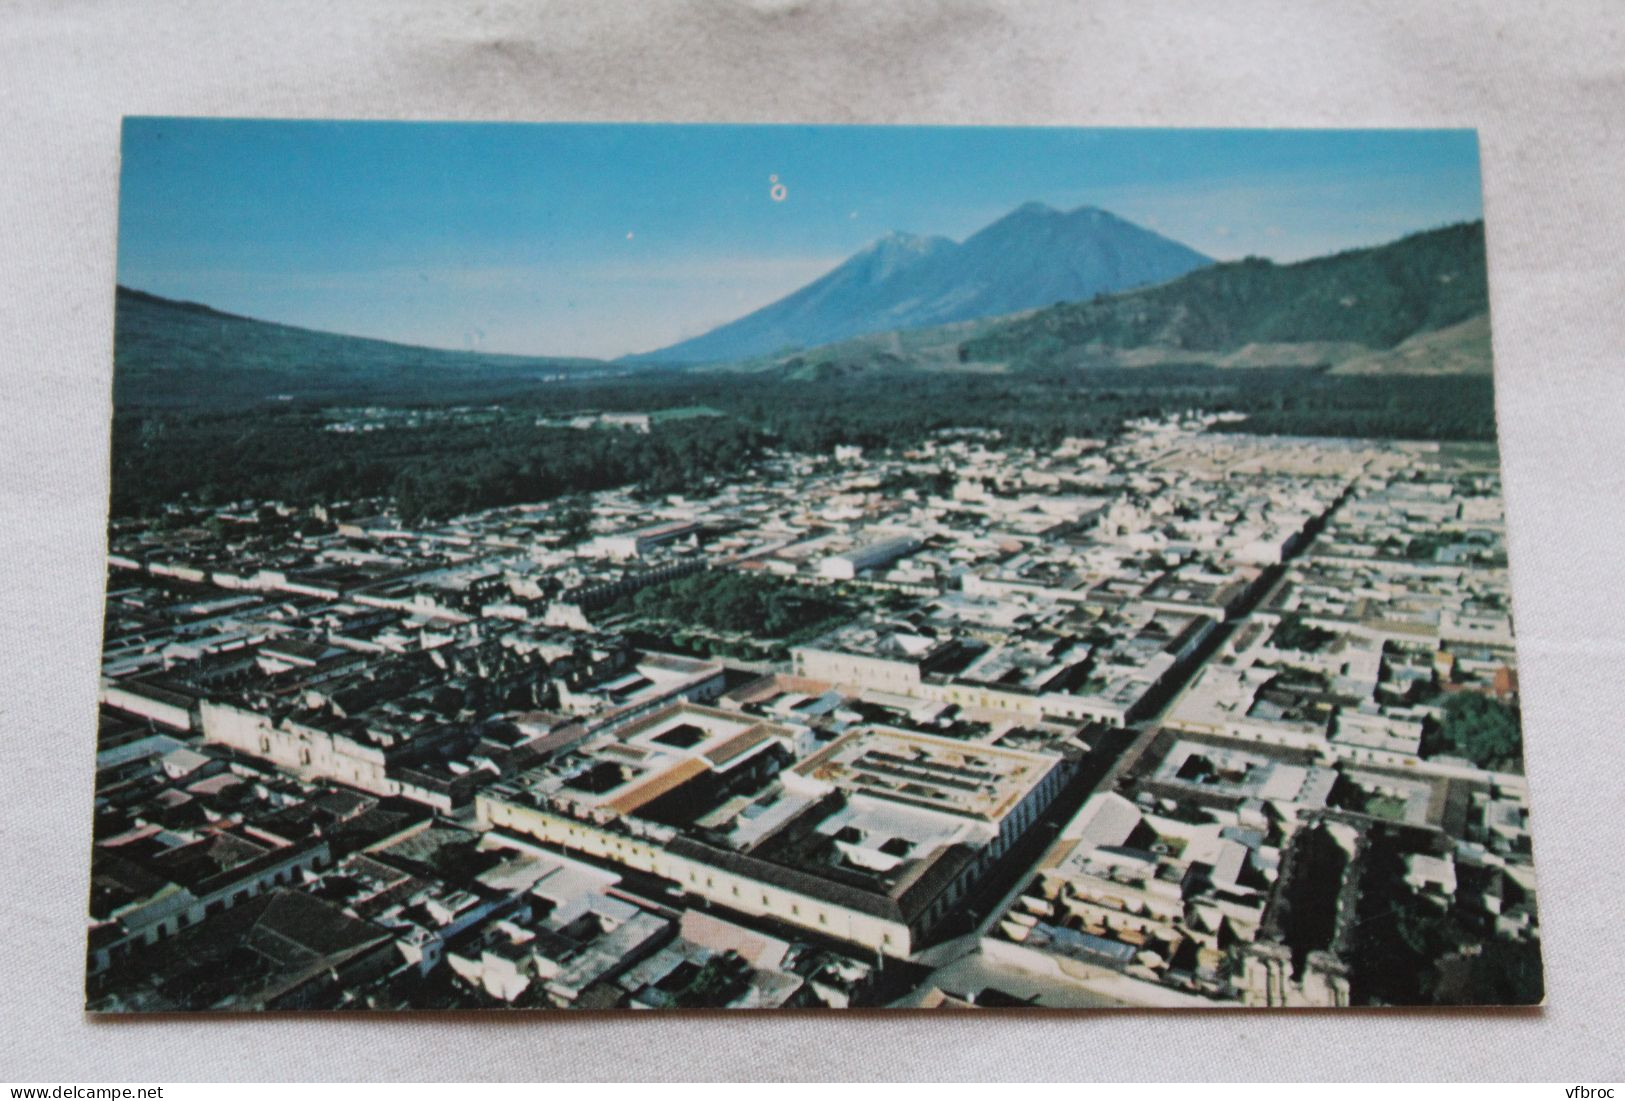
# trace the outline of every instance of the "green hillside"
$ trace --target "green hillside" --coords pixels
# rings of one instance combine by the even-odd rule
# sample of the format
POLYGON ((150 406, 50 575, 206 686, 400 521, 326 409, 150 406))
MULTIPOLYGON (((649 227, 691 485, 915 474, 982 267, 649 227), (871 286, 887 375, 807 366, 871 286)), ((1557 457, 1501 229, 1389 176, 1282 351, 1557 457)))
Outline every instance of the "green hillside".
POLYGON ((1013 368, 1129 362, 1125 352, 1158 353, 1164 361, 1213 362, 1229 355, 1229 365, 1246 365, 1235 355, 1251 346, 1318 345, 1324 362, 1336 362, 1360 352, 1388 350, 1417 335, 1443 329, 1486 313, 1488 304, 1482 221, 1412 235, 1390 244, 1284 265, 1256 258, 1213 265, 1159 286, 1084 302, 1059 304, 990 328, 959 345, 961 363, 1001 363, 1013 368))
POLYGON ((1491 339, 1488 314, 1480 314, 1461 323, 1416 334, 1390 349, 1369 351, 1339 363, 1333 369, 1336 373, 1388 375, 1399 373, 1417 375, 1452 375, 1489 373, 1492 366, 1491 339))
POLYGON ((178 302, 120 286, 116 298, 114 401, 118 406, 226 406, 278 398, 357 401, 464 400, 493 397, 560 378, 625 373, 630 369, 590 360, 510 356, 426 348, 310 330, 238 316, 193 303, 178 302))

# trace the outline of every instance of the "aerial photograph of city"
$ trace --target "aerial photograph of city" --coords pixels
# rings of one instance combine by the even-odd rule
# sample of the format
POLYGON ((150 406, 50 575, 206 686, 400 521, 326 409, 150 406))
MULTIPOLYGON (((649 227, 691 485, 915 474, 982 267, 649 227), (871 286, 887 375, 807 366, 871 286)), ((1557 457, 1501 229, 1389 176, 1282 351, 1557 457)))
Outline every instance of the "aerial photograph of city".
POLYGON ((129 118, 123 128, 106 584, 85 978, 88 1011, 701 1009, 1284 1008, 1533 1005, 1545 997, 1497 437, 1478 142, 1474 132, 418 123, 129 118))

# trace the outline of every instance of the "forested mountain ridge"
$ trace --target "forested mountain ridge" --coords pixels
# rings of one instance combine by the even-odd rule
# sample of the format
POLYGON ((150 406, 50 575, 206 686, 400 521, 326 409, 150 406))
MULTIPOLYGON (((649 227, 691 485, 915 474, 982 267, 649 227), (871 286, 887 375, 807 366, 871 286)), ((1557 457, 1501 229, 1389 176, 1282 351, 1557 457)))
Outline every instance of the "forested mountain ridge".
POLYGON ((468 387, 474 393, 496 393, 517 383, 529 386, 563 374, 625 373, 627 368, 579 358, 527 357, 436 349, 319 331, 227 313, 202 304, 172 300, 121 285, 116 289, 114 398, 117 405, 196 406, 239 404, 283 395, 324 400, 395 400, 444 398, 447 385, 468 387))
MULTIPOLYGON (((1412 235, 1391 243, 1288 264, 1253 258, 1211 265, 1164 284, 1122 294, 1057 305, 989 327, 958 345, 961 363, 1000 363, 1010 368, 1062 367, 1143 362, 1200 362, 1245 365, 1248 349, 1267 349, 1278 357, 1283 346, 1298 346, 1325 364, 1395 348, 1410 338, 1447 329, 1488 313, 1483 223, 1476 220, 1412 235)), ((1487 339, 1480 354, 1456 364, 1456 369, 1488 370, 1487 339)))

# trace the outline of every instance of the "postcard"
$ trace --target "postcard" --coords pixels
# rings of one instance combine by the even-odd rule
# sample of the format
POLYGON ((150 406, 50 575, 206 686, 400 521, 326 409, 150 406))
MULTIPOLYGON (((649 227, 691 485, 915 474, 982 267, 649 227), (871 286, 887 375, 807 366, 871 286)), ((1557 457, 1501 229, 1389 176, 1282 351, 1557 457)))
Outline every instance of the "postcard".
POLYGON ((123 125, 108 558, 85 1002, 92 1013, 222 1010, 1373 1007, 1540 1004, 1543 982, 1496 426, 1477 136, 1473 132, 405 123, 131 118, 123 125))

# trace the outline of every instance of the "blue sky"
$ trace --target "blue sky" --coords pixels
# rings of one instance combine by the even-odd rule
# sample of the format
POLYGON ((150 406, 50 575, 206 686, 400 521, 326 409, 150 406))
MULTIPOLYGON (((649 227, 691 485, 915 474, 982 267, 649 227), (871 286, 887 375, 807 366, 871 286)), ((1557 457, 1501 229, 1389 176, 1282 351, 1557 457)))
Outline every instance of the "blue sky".
POLYGON ((703 332, 795 290, 889 229, 962 238, 1029 199, 1061 207, 1098 205, 1222 260, 1255 253, 1287 262, 1482 215, 1477 142, 1472 131, 1269 131, 385 123, 134 118, 124 123, 118 281, 126 285, 257 317, 320 329, 444 347, 520 353, 613 356, 653 349, 703 332))

